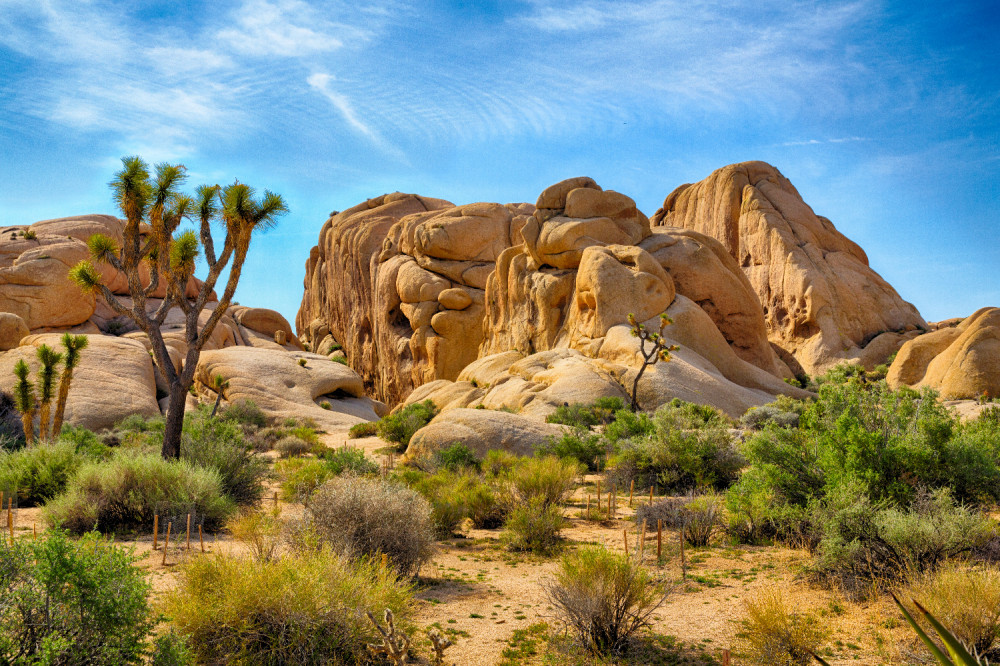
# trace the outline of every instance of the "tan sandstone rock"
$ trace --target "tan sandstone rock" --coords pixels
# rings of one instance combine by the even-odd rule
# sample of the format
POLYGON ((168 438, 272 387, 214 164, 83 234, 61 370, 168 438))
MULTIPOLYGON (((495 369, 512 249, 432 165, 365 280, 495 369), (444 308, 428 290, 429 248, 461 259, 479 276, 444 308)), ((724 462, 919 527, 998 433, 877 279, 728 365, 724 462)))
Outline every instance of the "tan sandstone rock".
POLYGON ((0 351, 5 351, 18 347, 22 339, 28 335, 30 331, 22 318, 15 314, 7 312, 0 312, 0 351))
POLYGON ((718 238, 743 270, 761 302, 771 342, 789 354, 786 359, 812 375, 844 360, 872 362, 862 351, 873 338, 886 331, 904 332, 927 326, 914 307, 901 299, 894 289, 869 267, 867 257, 861 248, 838 232, 829 220, 814 213, 787 179, 775 168, 763 162, 748 162, 720 168, 698 184, 681 186, 671 193, 651 220, 652 224, 687 228, 718 238))
POLYGON ((407 459, 420 459, 432 456, 435 452, 458 442, 465 444, 478 457, 484 457, 489 450, 503 450, 519 455, 531 455, 536 447, 547 442, 549 438, 562 436, 563 428, 557 425, 547 424, 520 415, 483 409, 453 409, 440 414, 424 427, 415 433, 406 451, 407 459))
MULTIPOLYGON (((88 335, 88 346, 81 352, 79 365, 75 370, 65 414, 66 422, 93 430, 108 428, 131 414, 152 417, 160 414, 156 398, 156 389, 151 358, 144 347, 136 341, 104 335, 88 335)), ((33 375, 37 370, 36 348, 41 344, 47 344, 57 350, 61 349, 59 333, 27 336, 21 346, 0 355, 0 388, 9 392, 14 384, 13 366, 22 358, 31 366, 33 375)))
POLYGON ((887 380, 892 387, 896 388, 902 385, 927 386, 939 391, 943 398, 953 400, 977 398, 981 396, 1000 397, 1000 308, 983 308, 954 326, 944 327, 911 340, 903 345, 889 370, 887 380))

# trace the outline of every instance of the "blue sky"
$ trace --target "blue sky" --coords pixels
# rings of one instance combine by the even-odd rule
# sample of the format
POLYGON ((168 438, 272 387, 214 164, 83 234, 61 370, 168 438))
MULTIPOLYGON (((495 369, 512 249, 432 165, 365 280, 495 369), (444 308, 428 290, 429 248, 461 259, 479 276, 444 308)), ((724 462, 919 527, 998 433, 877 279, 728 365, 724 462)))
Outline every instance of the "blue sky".
POLYGON ((275 308, 292 320, 301 298, 304 263, 327 214, 388 191, 414 192, 456 201, 533 201, 546 185, 582 174, 633 198, 650 215, 672 189, 730 163, 758 158, 774 164, 794 183, 808 203, 866 249, 873 266, 930 320, 969 314, 983 305, 1000 305, 1000 12, 993 2, 814 2, 531 0, 519 2, 303 2, 296 0, 181 2, 73 0, 0 0, 0 226, 87 212, 114 212, 107 185, 123 154, 185 163, 192 184, 241 181, 284 194, 292 213, 255 243, 237 295, 242 303, 275 308))

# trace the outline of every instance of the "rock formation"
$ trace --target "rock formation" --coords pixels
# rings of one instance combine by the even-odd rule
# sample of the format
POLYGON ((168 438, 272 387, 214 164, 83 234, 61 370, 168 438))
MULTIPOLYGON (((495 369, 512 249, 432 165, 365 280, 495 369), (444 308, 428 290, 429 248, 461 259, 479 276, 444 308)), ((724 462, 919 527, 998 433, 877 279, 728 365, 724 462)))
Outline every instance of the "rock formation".
POLYGON ((886 378, 891 387, 896 388, 905 385, 920 387, 926 386, 937 390, 944 399, 973 399, 985 396, 992 398, 1000 398, 1000 308, 984 307, 964 320, 947 322, 936 330, 906 342, 899 351, 886 378))
MULTIPOLYGON (((166 387, 161 374, 154 369, 147 337, 128 319, 113 312, 103 298, 85 294, 66 277, 71 266, 89 256, 85 241, 96 232, 121 240, 123 221, 108 215, 87 215, 36 222, 32 225, 0 228, 0 389, 9 391, 14 384, 13 365, 22 357, 36 370, 35 349, 42 342, 56 347, 62 331, 87 334, 90 340, 75 373, 66 413, 66 422, 94 429, 109 427, 129 414, 159 415, 166 387)), ((374 419, 383 406, 364 397, 359 376, 350 369, 323 356, 307 361, 308 372, 296 364, 302 347, 285 318, 273 310, 232 305, 219 322, 202 355, 196 377, 209 380, 195 385, 205 401, 214 402, 216 394, 208 388, 213 372, 231 380, 225 403, 252 397, 265 412, 277 417, 308 416, 329 427, 342 431, 354 423, 374 419), (259 387, 256 392, 246 386, 250 382, 259 387), (221 359, 210 354, 224 353, 221 359), (329 403, 329 411, 319 405, 329 403)), ((183 313, 174 309, 161 327, 174 364, 181 363, 186 351, 183 313)), ((104 282, 130 306, 126 277, 108 266, 102 267, 104 282)), ((150 312, 160 305, 164 286, 146 302, 150 312)), ((203 324, 219 303, 210 301, 199 318, 203 324)), ((195 295, 201 284, 193 277, 187 288, 189 295, 195 295)), ((149 273, 140 276, 144 284, 149 284, 149 273)))
POLYGON ((718 239, 743 270, 763 308, 769 340, 793 372, 817 373, 846 360, 870 366, 881 362, 907 340, 928 327, 915 308, 901 299, 894 289, 869 267, 867 257, 861 248, 838 232, 829 220, 814 213, 791 184, 777 169, 763 162, 748 162, 720 168, 700 183, 677 187, 651 219, 653 224, 691 229, 718 239))

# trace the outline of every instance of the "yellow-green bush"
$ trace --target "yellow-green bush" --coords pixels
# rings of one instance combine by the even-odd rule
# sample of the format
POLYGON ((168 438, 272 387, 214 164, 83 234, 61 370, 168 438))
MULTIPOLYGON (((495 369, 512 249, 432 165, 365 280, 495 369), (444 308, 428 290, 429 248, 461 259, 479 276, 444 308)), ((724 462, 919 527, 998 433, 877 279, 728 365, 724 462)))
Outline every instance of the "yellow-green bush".
POLYGON ((826 638, 828 633, 813 615, 789 612, 780 591, 774 589, 764 589, 755 596, 744 601, 745 615, 741 622, 741 630, 737 635, 736 652, 750 663, 762 666, 805 666, 813 662, 812 653, 817 651, 826 638))
POLYGON ((182 568, 178 586, 166 594, 162 608, 177 631, 188 638, 188 645, 200 663, 218 663, 268 666, 370 663, 366 644, 382 642, 364 614, 366 610, 378 615, 386 608, 392 609, 398 624, 406 628, 413 609, 410 587, 399 579, 394 569, 366 559, 351 561, 326 548, 263 562, 228 556, 195 557, 182 568))
MULTIPOLYGON (((922 574, 898 595, 905 603, 913 599, 917 600, 966 645, 977 650, 980 655, 990 654, 991 649, 995 652, 995 643, 1000 634, 1000 570, 994 567, 981 567, 975 568, 952 563, 936 571, 922 574)), ((915 617, 922 616, 918 612, 915 617)))

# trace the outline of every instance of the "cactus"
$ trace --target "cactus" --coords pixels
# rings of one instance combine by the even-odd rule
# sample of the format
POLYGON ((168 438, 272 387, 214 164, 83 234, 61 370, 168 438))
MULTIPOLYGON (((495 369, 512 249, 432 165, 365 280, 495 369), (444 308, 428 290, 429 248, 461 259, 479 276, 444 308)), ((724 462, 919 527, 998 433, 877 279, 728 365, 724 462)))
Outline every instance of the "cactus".
POLYGON ((396 666, 400 666, 406 663, 410 644, 410 639, 406 634, 396 631, 393 614, 391 610, 387 608, 384 613, 385 629, 378 623, 371 612, 367 610, 366 615, 381 635, 383 640, 383 645, 368 644, 368 650, 374 657, 383 654, 396 666))

